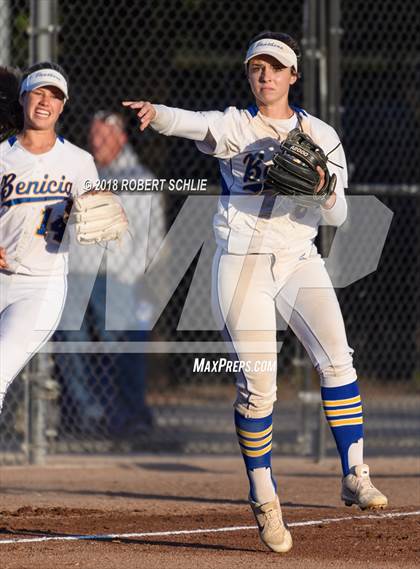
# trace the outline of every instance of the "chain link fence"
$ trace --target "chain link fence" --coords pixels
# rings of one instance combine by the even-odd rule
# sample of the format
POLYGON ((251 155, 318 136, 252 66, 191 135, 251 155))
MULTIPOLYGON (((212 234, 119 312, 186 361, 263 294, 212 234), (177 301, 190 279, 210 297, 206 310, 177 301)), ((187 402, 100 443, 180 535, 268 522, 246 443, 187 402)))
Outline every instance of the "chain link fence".
MULTIPOLYGON (((163 137, 149 130, 139 133, 134 117, 121 109, 122 99, 143 99, 194 110, 223 109, 232 104, 242 108, 252 102, 241 62, 248 40, 263 29, 286 30, 304 45, 304 73, 294 90, 295 102, 322 116, 322 73, 329 70, 330 97, 325 112, 342 134, 350 166, 352 193, 374 190, 395 215, 377 272, 338 292, 366 401, 368 448, 371 452, 418 453, 420 383, 418 353, 418 244, 416 211, 418 207, 419 160, 413 160, 419 141, 419 117, 415 95, 419 87, 419 12, 412 3, 392 0, 381 3, 343 0, 339 2, 269 1, 258 5, 204 0, 155 0, 107 2, 1 0, 0 42, 6 63, 22 67, 48 50, 70 75, 70 99, 61 122, 61 133, 74 143, 92 151, 94 119, 114 117, 121 121, 138 164, 156 179, 207 179, 208 186, 216 187, 219 182, 215 160, 198 153, 190 141, 163 137), (340 51, 334 48, 338 32, 340 51), (333 69, 339 70, 339 83, 333 69)), ((104 265, 88 256, 74 264, 69 281, 75 295, 95 285, 81 326, 65 326, 72 318, 71 307, 49 347, 52 353, 43 353, 10 389, 0 421, 0 462, 29 459, 35 447, 41 457, 45 452, 120 451, 237 452, 232 425, 233 376, 192 372, 196 355, 219 359, 218 354, 189 352, 179 347, 221 341, 217 331, 177 331, 181 313, 200 257, 197 249, 151 333, 139 332, 142 315, 160 302, 162 290, 143 291, 140 275, 144 252, 141 246, 126 253, 123 270, 114 272, 105 286, 104 265), (119 288, 119 311, 127 316, 129 331, 105 331, 104 308, 107 289, 119 288), (30 404, 40 365, 47 380, 36 392, 43 405, 30 404), (177 349, 157 348, 177 344, 177 349), (98 270, 87 270, 92 263, 98 270)), ((290 332, 279 332, 278 339, 285 342, 279 357, 279 400, 276 413, 275 446, 284 452, 319 453, 333 448, 320 423, 316 376, 290 332)), ((152 202, 151 242, 157 241, 175 224, 187 198, 170 192, 152 202)), ((188 251, 192 243, 201 243, 204 223, 190 224, 169 246, 188 251)), ((169 261, 159 267, 162 285, 173 280, 169 261)), ((143 208, 145 196, 130 196, 134 214, 143 208)), ((201 296, 193 308, 201 311, 201 296)))

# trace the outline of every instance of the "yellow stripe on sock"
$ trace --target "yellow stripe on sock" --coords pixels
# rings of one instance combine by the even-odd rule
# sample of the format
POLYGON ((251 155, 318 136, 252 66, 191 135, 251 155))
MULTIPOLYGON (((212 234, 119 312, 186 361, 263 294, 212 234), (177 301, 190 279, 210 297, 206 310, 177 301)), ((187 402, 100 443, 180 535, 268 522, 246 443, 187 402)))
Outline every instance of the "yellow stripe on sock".
POLYGON ((324 407, 334 407, 352 404, 361 402, 361 398, 359 394, 358 396, 351 398, 347 399, 335 400, 324 400, 323 403, 324 407))
POLYGON ((266 436, 272 432, 272 426, 271 424, 268 428, 262 431, 258 432, 250 432, 237 428, 236 431, 238 435, 244 437, 254 439, 260 438, 266 436))
POLYGON ((363 412, 362 411, 362 407, 360 404, 359 406, 347 409, 333 410, 325 410, 325 415, 328 417, 339 416, 343 416, 355 414, 363 412))
POLYGON ((348 419, 334 420, 330 420, 328 424, 332 427, 342 426, 351 425, 356 425, 363 424, 363 420, 362 416, 357 418, 348 419))
POLYGON ((270 445, 263 449, 258 451, 254 451, 248 450, 241 448, 242 453, 248 457, 257 457, 262 456, 272 450, 272 444, 270 444, 270 445))
POLYGON ((262 440, 258 441, 248 441, 239 437, 238 438, 239 443, 243 445, 248 448, 251 448, 260 447, 272 441, 272 434, 270 434, 270 435, 262 440))

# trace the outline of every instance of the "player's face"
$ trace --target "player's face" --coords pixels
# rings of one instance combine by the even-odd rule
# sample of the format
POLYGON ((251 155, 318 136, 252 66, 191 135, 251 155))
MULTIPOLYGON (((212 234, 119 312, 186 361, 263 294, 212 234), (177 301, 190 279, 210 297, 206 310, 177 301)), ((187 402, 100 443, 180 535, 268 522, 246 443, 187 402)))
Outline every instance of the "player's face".
POLYGON ((126 135, 122 130, 113 125, 101 120, 94 120, 91 125, 89 133, 89 144, 96 163, 102 167, 109 165, 119 154, 126 141, 126 135))
POLYGON ((248 65, 248 78, 251 89, 257 101, 265 105, 271 106, 280 101, 284 101, 288 96, 290 86, 296 82, 297 77, 292 68, 284 66, 272 56, 262 54, 251 59, 248 65))
POLYGON ((24 94, 22 101, 24 110, 25 122, 25 128, 29 127, 36 130, 50 130, 55 128, 55 125, 64 108, 65 98, 61 90, 54 86, 40 87, 24 94))

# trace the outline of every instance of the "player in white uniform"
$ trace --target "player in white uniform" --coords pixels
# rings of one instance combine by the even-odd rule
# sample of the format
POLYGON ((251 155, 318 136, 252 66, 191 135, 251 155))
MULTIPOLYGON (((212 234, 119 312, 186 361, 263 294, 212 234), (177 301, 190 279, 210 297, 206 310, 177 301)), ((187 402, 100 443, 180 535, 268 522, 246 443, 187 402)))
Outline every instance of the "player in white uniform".
POLYGON ((63 216, 70 197, 83 194, 85 180, 95 181, 98 177, 92 156, 56 134, 55 128, 68 97, 68 87, 65 72, 56 64, 46 62, 33 65, 22 77, 19 98, 24 116, 24 129, 0 144, 0 391, 0 411, 8 387, 27 362, 51 336, 59 323, 66 295, 67 251, 61 246, 65 227, 63 216))
POLYGON ((347 207, 344 190, 347 185, 347 173, 344 152, 334 128, 288 103, 289 88, 298 80, 299 47, 289 35, 264 32, 251 40, 245 59, 248 80, 256 102, 246 109, 227 108, 224 113, 217 111, 199 113, 152 104, 147 101, 122 103, 138 111, 141 131, 149 125, 160 133, 194 139, 200 151, 218 157, 222 180, 222 196, 213 222, 218 248, 213 265, 213 303, 216 316, 224 326, 224 334, 234 347, 233 358, 252 364, 251 369, 237 374, 237 398, 235 404, 235 424, 250 483, 250 502, 264 543, 276 552, 287 552, 292 546, 291 534, 284 526, 271 468, 272 428, 272 412, 276 394, 276 307, 306 348, 320 376, 323 405, 340 454, 343 472, 342 498, 347 505, 356 504, 363 509, 385 507, 388 499, 370 483, 368 466, 363 462, 363 419, 360 395, 340 309, 332 284, 314 244, 320 221, 339 227, 346 219, 347 207), (323 206, 302 207, 289 198, 274 198, 257 194, 262 190, 267 165, 289 131, 297 127, 310 135, 329 157, 329 171, 337 176, 336 190, 323 206), (261 363, 268 360, 273 365, 263 372, 261 363))

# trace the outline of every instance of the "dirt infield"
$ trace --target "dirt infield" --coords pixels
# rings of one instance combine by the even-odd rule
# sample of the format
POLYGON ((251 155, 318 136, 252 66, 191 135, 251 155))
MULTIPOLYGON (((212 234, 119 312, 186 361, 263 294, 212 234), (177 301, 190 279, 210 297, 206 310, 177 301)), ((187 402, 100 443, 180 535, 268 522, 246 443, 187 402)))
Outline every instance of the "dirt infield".
POLYGON ((274 471, 278 481, 285 519, 290 523, 294 542, 293 551, 283 556, 269 552, 259 541, 246 500, 247 485, 241 458, 149 456, 131 457, 56 458, 44 467, 4 467, 0 469, 1 494, 0 517, 0 567, 7 569, 51 569, 77 567, 85 569, 178 567, 183 569, 222 568, 280 564, 288 569, 359 568, 417 567, 420 554, 420 460, 415 458, 385 460, 377 459, 370 462, 375 482, 390 498, 389 516, 380 513, 371 517, 355 508, 344 508, 339 499, 339 471, 337 461, 328 460, 318 465, 306 459, 279 458, 274 461, 274 471))

